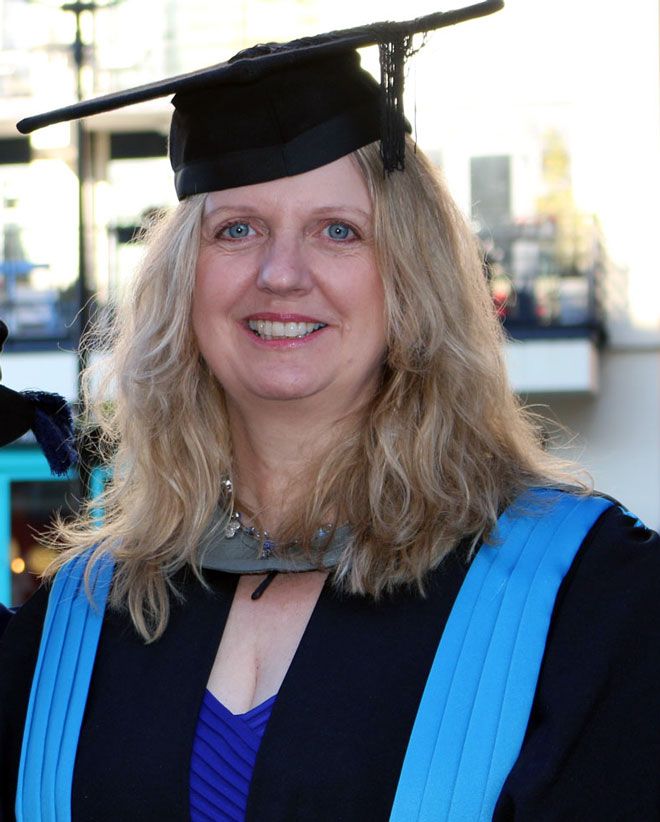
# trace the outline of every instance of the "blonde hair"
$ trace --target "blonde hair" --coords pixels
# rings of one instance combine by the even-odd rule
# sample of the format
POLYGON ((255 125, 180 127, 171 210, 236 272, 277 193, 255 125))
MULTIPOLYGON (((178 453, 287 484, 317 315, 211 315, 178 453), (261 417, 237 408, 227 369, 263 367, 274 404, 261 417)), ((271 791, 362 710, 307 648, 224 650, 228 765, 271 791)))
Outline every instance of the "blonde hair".
MULTIPOLYGON (((577 484, 568 467, 543 451, 536 426, 509 388, 502 352, 503 334, 494 311, 475 237, 428 160, 409 143, 405 172, 384 176, 377 143, 360 149, 353 156, 366 181, 373 202, 375 252, 384 283, 388 353, 379 389, 357 419, 342 421, 332 446, 314 460, 286 515, 277 538, 285 545, 297 539, 308 546, 329 511, 351 526, 352 537, 335 572, 335 581, 351 591, 375 596, 406 583, 423 588, 425 574, 467 538, 472 546, 489 535, 501 510, 529 486, 577 484)), ((71 556, 95 544, 92 560, 110 552, 117 563, 110 604, 127 606, 137 629, 147 641, 158 637, 167 626, 173 575, 186 564, 200 574, 198 544, 217 508, 221 479, 232 472, 231 438, 222 390, 199 354, 189 320, 205 195, 195 195, 151 231, 149 249, 130 298, 113 329, 114 344, 99 397, 113 384, 113 403, 96 403, 95 415, 113 449, 112 477, 101 499, 90 502, 86 514, 73 524, 58 524, 56 537, 64 549, 50 573, 71 556), (105 511, 100 528, 94 516, 100 505, 105 511)))

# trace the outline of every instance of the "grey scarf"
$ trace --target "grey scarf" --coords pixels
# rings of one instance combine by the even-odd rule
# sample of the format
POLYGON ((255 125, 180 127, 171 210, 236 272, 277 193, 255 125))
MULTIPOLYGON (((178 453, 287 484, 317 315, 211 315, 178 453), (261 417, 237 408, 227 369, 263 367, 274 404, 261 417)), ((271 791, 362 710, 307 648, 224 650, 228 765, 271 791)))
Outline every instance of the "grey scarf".
POLYGON ((269 556, 262 556, 260 542, 239 530, 230 538, 225 533, 227 519, 225 514, 218 511, 202 539, 200 546, 203 568, 241 574, 256 574, 274 572, 296 572, 314 570, 327 570, 336 566, 342 553, 348 545, 350 534, 349 525, 338 527, 330 544, 320 556, 309 556, 300 548, 294 545, 280 552, 276 549, 269 556))

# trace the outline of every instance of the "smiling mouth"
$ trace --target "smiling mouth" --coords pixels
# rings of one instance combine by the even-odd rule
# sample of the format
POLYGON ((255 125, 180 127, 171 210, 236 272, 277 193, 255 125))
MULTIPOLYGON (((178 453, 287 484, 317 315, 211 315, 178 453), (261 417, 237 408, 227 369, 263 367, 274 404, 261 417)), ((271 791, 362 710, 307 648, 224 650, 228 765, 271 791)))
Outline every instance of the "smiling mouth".
POLYGON ((255 335, 265 340, 286 339, 298 339, 303 338, 326 327, 325 323, 295 322, 283 322, 264 320, 248 320, 248 326, 255 335))

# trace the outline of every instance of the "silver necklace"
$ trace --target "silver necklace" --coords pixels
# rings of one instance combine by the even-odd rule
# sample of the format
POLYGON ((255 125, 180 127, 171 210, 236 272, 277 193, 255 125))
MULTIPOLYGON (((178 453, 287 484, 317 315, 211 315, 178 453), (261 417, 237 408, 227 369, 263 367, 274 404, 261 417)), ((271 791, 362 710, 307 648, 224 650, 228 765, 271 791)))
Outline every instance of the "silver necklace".
MULTIPOLYGON (((271 556, 274 550, 279 547, 277 542, 272 539, 267 529, 262 531, 255 527, 244 523, 244 515, 239 511, 233 510, 224 528, 224 537, 231 540, 239 533, 259 544, 260 548, 260 558, 265 559, 271 556)), ((326 539, 332 530, 331 524, 318 528, 312 539, 316 542, 326 539)), ((233 486, 230 478, 225 478, 221 484, 225 497, 232 500, 233 494, 233 486)), ((293 545, 299 545, 299 540, 294 540, 293 545)))
POLYGON ((328 526, 318 529, 314 538, 320 550, 318 557, 311 556, 302 547, 298 540, 284 546, 282 551, 276 551, 278 544, 267 532, 245 524, 241 512, 227 513, 234 493, 231 482, 228 478, 222 481, 223 492, 218 509, 200 542, 201 565, 206 569, 237 574, 266 574, 265 578, 253 592, 252 599, 258 600, 277 574, 310 571, 330 571, 337 566, 351 538, 350 529, 347 524, 335 528, 328 526))

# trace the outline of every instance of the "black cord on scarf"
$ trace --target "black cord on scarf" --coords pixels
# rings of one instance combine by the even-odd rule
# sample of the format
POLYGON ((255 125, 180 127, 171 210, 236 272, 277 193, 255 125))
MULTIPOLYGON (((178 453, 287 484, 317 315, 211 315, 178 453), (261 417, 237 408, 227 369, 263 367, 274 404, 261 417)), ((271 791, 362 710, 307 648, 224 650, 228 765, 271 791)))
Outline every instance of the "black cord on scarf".
POLYGON ((266 589, 272 582, 276 576, 279 572, 276 570, 272 570, 274 571, 269 572, 265 579, 260 583, 251 595, 251 599, 256 601, 260 598, 266 589))

